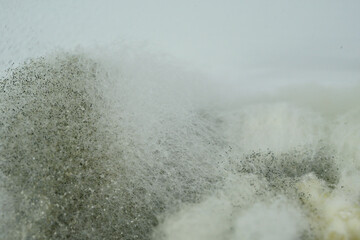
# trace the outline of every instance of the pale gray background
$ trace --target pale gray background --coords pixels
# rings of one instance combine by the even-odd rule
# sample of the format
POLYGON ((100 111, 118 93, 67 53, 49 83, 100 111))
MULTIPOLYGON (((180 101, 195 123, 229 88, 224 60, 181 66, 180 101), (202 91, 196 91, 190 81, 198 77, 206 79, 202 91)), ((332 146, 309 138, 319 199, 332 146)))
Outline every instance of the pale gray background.
POLYGON ((58 48, 69 49, 79 46, 108 45, 115 42, 144 45, 146 49, 175 56, 190 65, 224 82, 235 83, 245 79, 255 82, 282 82, 301 81, 352 82, 360 80, 360 0, 237 0, 171 0, 130 0, 126 1, 106 0, 101 1, 79 0, 56 1, 52 0, 0 0, 0 63, 1 69, 8 67, 10 62, 17 62, 33 56, 39 56, 58 48))

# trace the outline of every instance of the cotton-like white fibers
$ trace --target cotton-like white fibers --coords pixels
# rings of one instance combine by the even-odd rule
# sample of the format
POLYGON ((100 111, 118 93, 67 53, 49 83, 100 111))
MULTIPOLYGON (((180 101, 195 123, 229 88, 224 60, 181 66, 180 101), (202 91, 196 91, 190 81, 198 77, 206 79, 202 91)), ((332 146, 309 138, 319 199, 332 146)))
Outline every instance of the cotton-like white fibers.
POLYGON ((305 232, 306 222, 300 211, 285 201, 277 200, 270 204, 256 204, 249 209, 236 220, 235 229, 235 236, 233 239, 260 239, 264 240, 266 239, 270 240, 283 239, 300 239, 305 232))
POLYGON ((0 81, 0 208, 0 239, 199 239, 359 239, 359 231, 360 133, 358 100, 359 87, 353 85, 352 89, 308 86, 301 88, 297 94, 290 94, 294 89, 284 89, 267 96, 253 97, 240 102, 235 95, 231 104, 219 101, 215 105, 217 92, 202 76, 151 55, 125 48, 120 50, 114 49, 85 49, 33 59, 9 71, 0 81), (341 108, 335 104, 325 104, 318 91, 335 97, 347 107, 341 108))

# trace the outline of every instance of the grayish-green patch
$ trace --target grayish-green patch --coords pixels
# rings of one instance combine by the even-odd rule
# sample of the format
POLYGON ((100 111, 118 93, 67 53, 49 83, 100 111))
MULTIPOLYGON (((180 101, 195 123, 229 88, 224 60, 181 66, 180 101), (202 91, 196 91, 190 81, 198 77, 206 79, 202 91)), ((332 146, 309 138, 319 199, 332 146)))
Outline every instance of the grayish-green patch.
POLYGON ((156 222, 155 216, 144 206, 139 206, 131 202, 131 196, 127 191, 125 182, 126 178, 122 164, 122 152, 120 147, 114 148, 114 144, 119 143, 119 132, 112 131, 104 125, 110 125, 102 111, 106 106, 96 75, 97 66, 94 62, 79 55, 64 55, 49 60, 42 58, 31 61, 22 66, 11 71, 7 78, 0 80, 1 117, 0 134, 1 138, 0 169, 5 179, 3 186, 14 203, 7 216, 6 231, 1 233, 4 239, 131 239, 125 236, 145 235, 156 222))
POLYGON ((320 179, 324 180, 331 187, 338 183, 339 173, 335 163, 335 156, 328 146, 322 146, 318 148, 306 147, 282 153, 276 153, 269 150, 267 152, 259 151, 244 155, 243 159, 236 163, 234 169, 240 173, 251 173, 262 177, 268 181, 269 185, 273 191, 296 197, 296 189, 294 186, 302 177, 309 173, 313 173, 320 179))
POLYGON ((211 121, 193 112, 189 112, 189 122, 181 122, 173 124, 176 117, 165 113, 157 118, 165 124, 170 124, 169 132, 152 136, 148 140, 153 149, 136 142, 137 129, 123 128, 123 115, 130 115, 137 111, 141 113, 142 109, 130 108, 124 103, 119 102, 119 95, 129 92, 127 78, 110 79, 109 74, 97 63, 81 54, 60 54, 56 56, 32 60, 17 68, 10 70, 6 77, 0 80, 0 110, 1 114, 0 129, 0 175, 2 179, 0 189, 4 196, 1 200, 2 210, 7 212, 0 218, 1 231, 0 236, 4 239, 150 239, 152 228, 157 225, 162 213, 184 202, 199 202, 203 194, 214 188, 214 183, 219 180, 220 171, 214 163, 217 157, 216 151, 221 148, 210 125, 211 121), (181 138, 186 146, 178 143, 181 138))

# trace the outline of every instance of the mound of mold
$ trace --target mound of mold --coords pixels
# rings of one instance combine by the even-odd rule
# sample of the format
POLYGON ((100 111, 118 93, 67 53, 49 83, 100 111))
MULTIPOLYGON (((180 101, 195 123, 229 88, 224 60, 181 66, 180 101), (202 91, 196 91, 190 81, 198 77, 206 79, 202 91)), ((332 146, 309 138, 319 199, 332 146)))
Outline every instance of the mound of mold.
POLYGON ((138 81, 134 72, 118 74, 117 70, 108 72, 99 63, 83 54, 57 54, 59 55, 30 60, 21 66, 9 70, 6 76, 0 80, 0 151, 1 201, 0 235, 2 239, 149 239, 153 227, 158 224, 157 215, 181 202, 198 202, 202 192, 209 191, 218 177, 211 169, 216 167, 208 163, 216 150, 212 146, 217 142, 209 126, 213 122, 195 111, 188 111, 187 122, 175 122, 176 116, 169 114, 163 106, 154 103, 154 108, 144 107, 145 103, 149 105, 149 99, 138 100, 139 96, 130 94, 141 88, 141 82, 137 85, 133 85, 133 81, 138 81), (140 117, 147 112, 153 113, 160 125, 149 125, 149 119, 140 117), (147 130, 160 133, 147 138, 138 138, 147 130), (204 159, 194 162, 201 154, 204 159), (123 102, 125 96, 131 99, 123 102), (143 139, 149 144, 144 146, 143 139), (162 127, 161 131, 155 127, 162 127))
POLYGON ((308 108, 289 103, 260 103, 227 110, 212 106, 212 96, 204 96, 204 86, 193 84, 197 77, 173 66, 166 66, 152 57, 121 52, 79 52, 73 53, 61 53, 31 60, 9 70, 0 82, 0 239, 141 239, 172 240, 229 239, 356 239, 360 234, 357 227, 360 222, 358 180, 359 160, 358 141, 359 111, 328 117, 308 108))

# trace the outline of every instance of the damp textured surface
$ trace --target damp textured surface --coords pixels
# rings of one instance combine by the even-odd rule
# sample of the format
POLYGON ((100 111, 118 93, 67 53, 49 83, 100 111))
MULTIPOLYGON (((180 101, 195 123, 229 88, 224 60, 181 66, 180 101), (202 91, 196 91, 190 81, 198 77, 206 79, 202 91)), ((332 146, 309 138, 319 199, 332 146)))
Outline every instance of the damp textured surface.
POLYGON ((0 81, 0 239, 152 239, 156 240, 267 239, 360 239, 360 110, 357 105, 360 87, 327 92, 331 95, 348 100, 346 110, 324 108, 315 93, 305 100, 287 97, 294 90, 286 89, 274 96, 231 105, 231 109, 212 104, 217 98, 205 93, 200 76, 170 64, 165 64, 147 55, 132 55, 125 51, 114 52, 106 50, 90 51, 77 50, 72 52, 60 52, 30 60, 8 69, 0 81))

